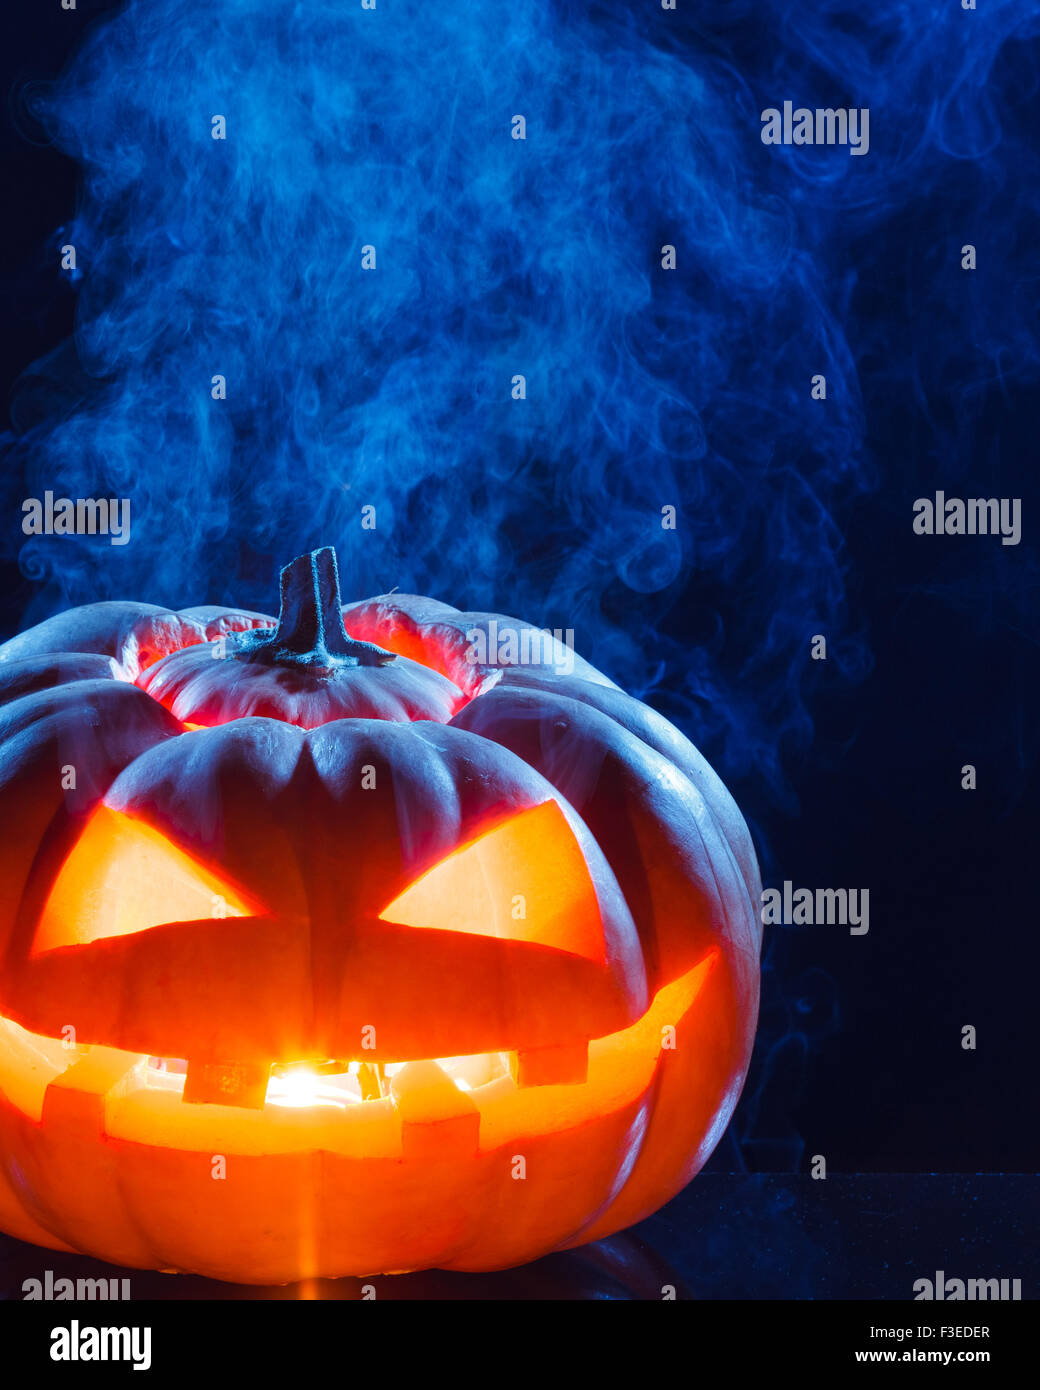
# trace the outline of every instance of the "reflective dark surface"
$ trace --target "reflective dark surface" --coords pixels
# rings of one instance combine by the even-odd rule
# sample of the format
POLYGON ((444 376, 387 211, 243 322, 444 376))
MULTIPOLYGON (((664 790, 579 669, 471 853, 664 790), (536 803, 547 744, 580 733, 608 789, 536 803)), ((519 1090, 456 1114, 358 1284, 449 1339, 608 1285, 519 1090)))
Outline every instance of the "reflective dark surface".
POLYGON ((365 1279, 313 1280, 285 1286, 236 1285, 197 1277, 116 1268, 101 1262, 43 1250, 0 1236, 0 1298, 24 1298, 23 1281, 43 1278, 49 1269, 55 1281, 63 1277, 72 1279, 129 1278, 132 1300, 357 1300, 374 1297, 379 1300, 512 1301, 546 1300, 638 1300, 692 1297, 690 1292, 662 1257, 635 1234, 625 1233, 580 1249, 551 1255, 528 1265, 490 1274, 455 1273, 435 1270, 396 1276, 375 1276, 365 1279))
POLYGON ((962 1176, 928 1175, 833 1176, 821 1181, 785 1175, 703 1173, 669 1205, 640 1226, 594 1245, 550 1256, 520 1268, 488 1274, 464 1274, 435 1271, 407 1275, 319 1281, 271 1288, 227 1284, 200 1278, 121 1269, 92 1260, 50 1252, 0 1236, 0 1298, 22 1299, 24 1280, 52 1278, 129 1278, 132 1300, 359 1300, 368 1284, 379 1300, 630 1301, 676 1299, 914 1299, 914 1282, 942 1270, 949 1278, 1021 1279, 1023 1301, 1040 1294, 1040 1257, 1036 1244, 1036 1176, 1015 1174, 962 1176))

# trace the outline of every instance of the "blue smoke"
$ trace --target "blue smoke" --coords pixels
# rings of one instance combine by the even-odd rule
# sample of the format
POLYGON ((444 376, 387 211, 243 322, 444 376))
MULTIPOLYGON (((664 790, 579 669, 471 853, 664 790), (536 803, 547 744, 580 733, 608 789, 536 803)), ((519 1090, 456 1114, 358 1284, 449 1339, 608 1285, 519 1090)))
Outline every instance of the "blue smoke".
MULTIPOLYGON (((885 473, 864 443, 863 373, 928 397, 958 340, 976 344, 984 376, 1037 361, 1007 244, 1022 220, 989 226, 987 295, 944 296, 946 321, 925 346, 881 339, 868 302, 892 225, 936 195, 964 160, 977 162, 979 215, 1005 197, 1015 161, 1037 159, 1003 136, 998 68, 1037 19, 1012 0, 966 15, 950 0, 857 3, 742 0, 685 7, 696 15, 614 5, 497 3, 265 4, 258 0, 138 0, 90 33, 70 69, 34 113, 84 171, 79 210, 60 240, 76 245, 80 277, 76 341, 33 368, 15 405, 6 484, 11 496, 129 496, 134 532, 124 548, 97 538, 19 538, 21 569, 39 583, 29 622, 68 604, 127 595, 173 606, 212 600, 271 610, 279 565, 317 544, 335 544, 347 598, 399 588, 574 630, 578 651, 687 727, 731 781, 750 778, 783 797, 781 749, 797 749, 811 733, 805 663, 812 634, 829 634, 829 669, 856 680, 870 667, 866 639, 847 603, 843 518, 885 473), (871 153, 763 147, 759 111, 785 101, 872 107, 871 153), (827 403, 809 399, 812 374, 827 376, 827 403), (676 246, 677 269, 661 270, 663 245, 676 246), (510 138, 516 114, 527 118, 526 141, 510 138), (211 139, 213 116, 226 118, 227 140, 211 139), (213 376, 226 378, 227 400, 211 399, 213 376), (677 530, 661 528, 665 506, 678 508, 677 530), (375 246, 377 269, 362 270, 362 247, 375 246), (511 398, 515 375, 527 378, 527 400, 511 398), (364 506, 375 507, 376 530, 361 528, 364 506)), ((937 422, 936 449, 964 424, 937 422)))

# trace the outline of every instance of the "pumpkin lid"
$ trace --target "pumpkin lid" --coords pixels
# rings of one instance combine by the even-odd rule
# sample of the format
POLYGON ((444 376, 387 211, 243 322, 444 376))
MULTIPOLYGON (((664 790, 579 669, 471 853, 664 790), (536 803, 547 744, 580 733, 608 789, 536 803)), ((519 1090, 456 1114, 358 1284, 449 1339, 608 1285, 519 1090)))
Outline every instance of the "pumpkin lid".
POLYGON ((274 718, 308 729, 343 718, 449 721, 468 698, 451 680, 426 666, 349 635, 344 627, 336 556, 333 547, 325 547, 296 558, 280 572, 280 613, 276 624, 228 634, 213 642, 192 644, 164 657, 142 673, 137 683, 185 724, 207 727, 250 716, 274 718))

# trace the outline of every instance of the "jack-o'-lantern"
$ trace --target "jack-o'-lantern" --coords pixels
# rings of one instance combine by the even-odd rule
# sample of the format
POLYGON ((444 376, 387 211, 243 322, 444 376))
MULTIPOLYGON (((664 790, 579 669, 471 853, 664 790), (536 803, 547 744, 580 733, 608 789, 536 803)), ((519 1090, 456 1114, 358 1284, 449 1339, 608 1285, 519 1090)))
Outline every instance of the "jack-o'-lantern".
POLYGON ((326 548, 283 570, 280 616, 105 601, 55 616, 0 647, 0 787, 6 871, 0 879, 0 1227, 25 1240, 143 1268, 173 1269, 250 1283, 440 1267, 467 1271, 503 1268, 610 1234, 651 1213, 690 1179, 716 1144, 736 1102, 749 1059, 758 1003, 759 877, 748 833, 734 802, 694 747, 664 719, 533 626, 397 593, 341 607, 334 553, 326 548))

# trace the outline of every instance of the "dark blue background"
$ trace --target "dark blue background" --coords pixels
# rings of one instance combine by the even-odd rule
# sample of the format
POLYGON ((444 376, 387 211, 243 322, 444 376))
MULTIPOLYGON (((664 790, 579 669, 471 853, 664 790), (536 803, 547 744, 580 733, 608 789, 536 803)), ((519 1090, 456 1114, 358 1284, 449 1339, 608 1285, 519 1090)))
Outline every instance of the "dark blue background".
MULTIPOLYGON (((647 1225, 654 1243, 696 1286, 698 1251, 713 1250, 711 1287, 741 1292, 906 1296, 880 1274, 882 1236, 846 1237, 870 1178, 828 1195, 833 1221, 813 1224, 807 1156, 824 1153, 831 1175, 1033 1173, 1038 1169, 1036 841, 1036 548, 1038 159, 1035 137, 1040 46, 1024 6, 922 7, 771 4, 736 2, 670 16, 666 33, 649 5, 630 22, 665 53, 705 51, 740 75, 752 110, 784 101, 871 106, 872 148, 858 191, 846 170, 782 152, 753 176, 801 225, 819 227, 819 268, 861 397, 855 485, 830 487, 817 529, 843 583, 840 601, 822 605, 813 591, 813 523, 790 530, 803 560, 799 590, 785 579, 783 551, 745 527, 730 568, 702 566, 689 554, 666 589, 616 576, 598 585, 605 670, 682 724, 730 784, 754 829, 766 883, 870 888, 871 933, 859 939, 827 927, 767 931, 761 1032, 745 1097, 703 1180, 647 1225), (1023 542, 913 536, 911 503, 939 487, 951 495, 1022 497, 1023 542), (807 662, 810 635, 822 630, 845 660, 807 662), (969 277, 959 266, 961 243, 979 247, 979 269, 969 277), (769 597, 782 596, 784 631, 774 643, 769 597), (961 764, 978 767, 978 791, 960 790, 961 764), (977 1027, 978 1051, 961 1050, 961 1027, 977 1027), (755 644, 771 647, 767 669, 749 659, 755 644), (635 637, 626 647, 608 639, 618 628, 635 637), (754 1273, 739 1257, 755 1241, 754 1273), (778 1185, 754 1173, 791 1174, 778 1185)), ((55 234, 76 209, 78 168, 49 142, 31 112, 102 5, 81 1, 79 11, 11 12, 3 56, 6 95, 3 378, 7 385, 71 334, 77 289, 56 274, 55 234)), ((937 1266, 964 1275, 1028 1274, 1016 1252, 1038 1209, 1034 1182, 934 1181, 941 1216, 914 1246, 915 1278, 937 1266), (968 1237, 972 1269, 958 1267, 968 1237)), ((54 582, 19 557, 20 498, 32 494, 26 441, 9 437, 3 534, 3 636, 63 605, 54 582)), ((790 365, 769 366, 768 407, 800 422, 783 441, 794 477, 813 446, 812 351, 799 355, 796 316, 770 337, 771 350, 794 340, 790 365)), ((569 543, 563 526, 533 541, 509 510, 499 521, 525 574, 528 603, 547 593, 569 543)), ((228 535, 238 601, 260 607, 284 555, 228 535)), ((499 611, 515 611, 507 569, 485 575, 473 594, 439 594, 462 607, 493 594, 499 611)), ((165 561, 155 589, 133 597, 186 604, 226 597, 171 580, 165 561)), ((909 1181, 886 1189, 889 1217, 902 1232, 924 1189, 909 1181)), ((729 370, 750 391, 763 366, 754 340, 734 345, 729 370)), ((608 7, 562 5, 563 17, 579 11, 616 38, 617 14, 608 7)), ((552 463, 530 483, 527 508, 552 504, 552 463)), ((753 127, 747 156, 762 161, 753 127)))

